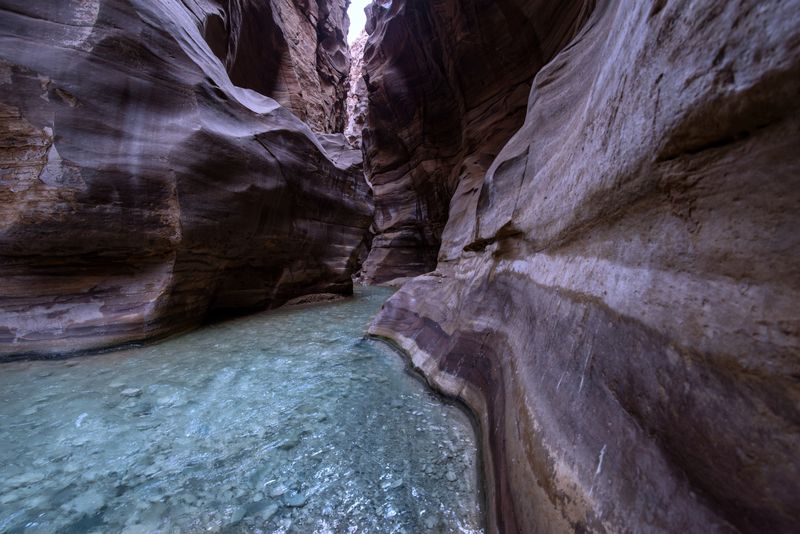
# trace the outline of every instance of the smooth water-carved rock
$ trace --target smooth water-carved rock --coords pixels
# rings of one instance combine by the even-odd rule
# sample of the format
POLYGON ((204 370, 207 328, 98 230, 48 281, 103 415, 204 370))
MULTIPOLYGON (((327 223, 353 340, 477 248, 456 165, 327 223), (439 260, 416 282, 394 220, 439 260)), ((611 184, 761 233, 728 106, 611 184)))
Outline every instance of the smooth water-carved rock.
POLYGON ((252 89, 273 98, 289 109, 317 132, 342 132, 345 125, 346 81, 350 66, 350 59, 345 37, 348 24, 345 0, 212 0, 208 3, 190 7, 198 18, 205 37, 214 54, 222 61, 235 85, 252 89))
MULTIPOLYGON (((579 27, 577 35, 536 73, 524 123, 484 173, 465 175, 455 182, 436 272, 409 281, 386 305, 371 330, 400 344, 435 387, 465 400, 480 417, 489 483, 491 526, 505 532, 609 531, 791 532, 800 521, 800 314, 800 155, 800 10, 797 2, 613 2, 584 2, 591 16, 581 25, 581 8, 553 13, 556 22, 527 34, 540 43, 561 42, 546 29, 579 27)), ((401 213, 407 199, 420 198, 416 183, 405 178, 410 161, 428 160, 426 145, 412 145, 391 138, 372 140, 371 169, 389 169, 374 176, 378 218, 401 213)), ((410 40, 409 3, 395 1, 376 23, 385 44, 408 50, 408 57, 425 58, 412 43, 434 41, 438 34, 422 33, 410 40)), ((427 100, 409 91, 392 98, 411 125, 431 112, 427 100)), ((391 71, 395 87, 417 87, 419 72, 410 58, 391 71)), ((383 120, 386 103, 375 94, 369 116, 383 120)), ((434 2, 441 13, 451 13, 465 2, 434 2)), ((525 2, 533 10, 547 3, 525 2)))
POLYGON ((570 39, 589 11, 582 0, 556 2, 521 0, 397 0, 387 3, 374 3, 369 7, 367 29, 369 35, 364 58, 369 100, 367 127, 364 131, 365 170, 374 189, 376 236, 363 271, 367 281, 383 282, 400 277, 425 273, 434 269, 452 197, 459 183, 479 180, 503 145, 523 123, 531 81, 537 70, 570 39))
MULTIPOLYGON (((319 138, 293 114, 269 98, 241 86, 267 91, 267 87, 241 77, 238 64, 251 75, 253 66, 269 49, 275 19, 261 15, 267 4, 245 1, 229 2, 224 20, 216 3, 184 3, 177 0, 72 0, 55 5, 8 0, 0 2, 0 258, 0 350, 3 354, 84 349, 151 338, 196 325, 208 316, 277 305, 303 293, 351 292, 351 274, 364 250, 366 231, 371 222, 369 189, 361 176, 358 151, 351 150, 343 135, 319 138)), ((338 32, 335 3, 318 19, 338 32)), ((325 41, 323 48, 337 58, 336 43, 325 41)), ((310 106, 306 118, 316 114, 310 106)))

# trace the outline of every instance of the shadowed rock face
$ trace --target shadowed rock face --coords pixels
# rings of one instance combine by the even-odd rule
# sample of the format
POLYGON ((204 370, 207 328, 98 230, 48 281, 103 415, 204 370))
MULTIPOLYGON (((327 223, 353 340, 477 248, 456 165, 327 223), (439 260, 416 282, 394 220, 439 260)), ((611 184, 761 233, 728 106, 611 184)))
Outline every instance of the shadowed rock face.
POLYGON ((262 94, 270 96, 289 109, 315 131, 331 133, 343 131, 346 121, 346 81, 350 66, 350 58, 345 36, 348 24, 345 0, 207 0, 194 9, 198 15, 204 36, 215 55, 222 61, 235 85, 252 89, 262 94))
MULTIPOLYGON (((447 33, 427 22, 430 12, 399 1, 378 15, 371 41, 373 48, 407 50, 406 59, 381 62, 375 51, 368 65, 372 83, 369 150, 379 221, 408 220, 408 199, 418 199, 420 226, 430 228, 448 214, 436 271, 408 282, 385 306, 370 330, 401 345, 434 386, 466 401, 480 419, 485 449, 492 528, 505 532, 607 531, 792 532, 800 521, 800 245, 800 3, 779 2, 599 1, 528 19, 549 21, 528 35, 557 49, 535 76, 523 124, 484 172, 449 174, 450 165, 431 166, 446 172, 416 182, 408 177, 430 157, 427 144, 394 137, 384 128, 390 108, 409 126, 399 132, 424 131, 435 101, 410 90, 383 98, 388 75, 394 87, 414 88, 429 65, 423 43, 447 43, 447 33), (435 212, 429 191, 453 192, 448 211, 435 212), (558 28, 580 28, 566 45, 558 28)), ((449 72, 459 59, 446 48, 435 72, 449 72)), ((461 1, 433 2, 439 15, 460 12, 461 1)), ((465 125, 446 120, 448 139, 464 137, 465 125)), ((397 272, 391 259, 372 272, 397 272)), ((545 4, 526 2, 533 13, 545 4)))
POLYGON ((367 96, 367 89, 363 71, 364 71, 363 59, 364 49, 368 35, 363 30, 350 48, 352 60, 349 76, 349 90, 347 98, 347 122, 344 132, 351 144, 357 147, 361 147, 362 130, 365 126, 368 101, 367 96))
POLYGON ((570 39, 589 11, 583 1, 473 0, 398 0, 370 5, 368 16, 368 38, 364 60, 369 98, 368 119, 363 139, 366 171, 374 189, 376 238, 364 268, 365 280, 377 282, 431 271, 435 267, 443 229, 448 217, 448 205, 459 183, 481 177, 503 145, 523 123, 531 81, 537 70, 570 39))
POLYGON ((225 68, 244 85, 267 91, 269 72, 258 79, 244 80, 239 65, 262 57, 277 41, 268 31, 260 44, 252 41, 260 28, 275 30, 275 20, 255 9, 256 2, 229 2, 224 28, 228 41, 226 66, 219 61, 221 29, 209 30, 221 8, 211 2, 115 0, 71 0, 53 3, 1 0, 0 9, 0 354, 86 349, 149 338, 196 325, 209 315, 273 306, 303 293, 348 292, 370 221, 370 193, 360 174, 360 154, 349 149, 343 135, 318 138, 302 121, 271 99, 232 83, 225 68))

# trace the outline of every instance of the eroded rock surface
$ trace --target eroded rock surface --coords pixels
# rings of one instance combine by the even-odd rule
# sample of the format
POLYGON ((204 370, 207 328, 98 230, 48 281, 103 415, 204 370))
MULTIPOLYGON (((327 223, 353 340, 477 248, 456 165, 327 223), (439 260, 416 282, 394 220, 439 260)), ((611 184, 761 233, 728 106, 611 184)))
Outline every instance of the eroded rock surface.
MULTIPOLYGON (((440 1, 428 12, 415 2, 395 1, 375 22, 367 68, 378 89, 370 95, 371 140, 367 143, 383 236, 405 227, 421 234, 446 220, 436 271, 408 282, 384 307, 370 330, 401 345, 434 386, 465 400, 481 420, 489 484, 491 525, 502 532, 723 532, 792 532, 800 522, 800 238, 800 5, 797 1, 497 2, 505 8, 523 3, 534 17, 507 10, 497 17, 510 25, 527 20, 548 22, 526 28, 529 40, 542 44, 541 65, 528 98, 524 123, 490 164, 444 166, 441 161, 459 161, 470 124, 490 124, 491 120, 463 121, 461 102, 418 96, 422 72, 451 73, 457 61, 447 35, 468 35, 430 22, 430 12, 458 21, 466 2, 440 1), (407 123, 394 137, 385 127, 389 109, 407 123), (423 42, 443 47, 443 61, 431 67, 423 42), (429 138, 450 140, 447 151, 431 154, 429 138), (395 62, 380 62, 393 45, 395 62), (438 190, 451 203, 432 203, 438 190)), ((372 271, 396 273, 395 262, 378 246, 379 263, 372 271)), ((463 83, 494 84, 494 77, 457 76, 463 83)), ((450 93, 457 85, 431 88, 432 94, 450 93)), ((477 44, 472 59, 491 53, 477 44)), ((481 162, 492 159, 491 151, 477 150, 481 162)), ((504 34, 506 40, 521 39, 517 30, 504 34)), ((479 33, 470 43, 492 42, 479 33)), ((498 130, 482 127, 486 137, 498 130)))
POLYGON ((367 127, 364 131, 365 170, 374 189, 376 238, 364 269, 365 280, 379 282, 434 270, 450 201, 459 183, 480 179, 505 142, 523 123, 531 81, 536 71, 573 37, 575 30, 590 11, 581 0, 559 2, 519 0, 398 0, 370 5, 367 26, 368 37, 364 59, 369 99, 367 127))
POLYGON ((346 82, 350 67, 350 58, 346 40, 348 22, 345 0, 205 0, 187 3, 199 19, 203 33, 215 55, 222 61, 235 85, 252 89, 273 98, 289 109, 316 131, 330 133, 343 131, 346 121, 346 82))
POLYGON ((364 50, 368 36, 366 31, 362 31, 350 48, 352 62, 349 75, 349 89, 347 97, 347 122, 344 132, 351 144, 356 147, 361 147, 362 130, 365 126, 368 103, 366 82, 363 73, 364 68, 363 59, 364 50))
MULTIPOLYGON (((270 49, 276 17, 288 4, 228 1, 223 19, 217 2, 118 0, 69 0, 61 3, 2 0, 0 4, 0 329, 0 354, 84 349, 150 338, 196 325, 209 315, 273 306, 304 293, 348 292, 370 219, 370 193, 360 174, 360 153, 350 150, 343 135, 319 137, 284 106, 244 86, 281 96, 257 81, 243 80, 239 67, 251 74, 270 49), (225 55, 208 28, 219 19, 228 39, 225 55)), ((323 10, 319 1, 316 26, 337 35, 335 43, 316 40, 310 57, 338 57, 340 2, 323 10)), ((329 114, 324 90, 318 102, 310 101, 305 119, 329 114)), ((347 73, 347 61, 341 60, 341 72, 347 73)))

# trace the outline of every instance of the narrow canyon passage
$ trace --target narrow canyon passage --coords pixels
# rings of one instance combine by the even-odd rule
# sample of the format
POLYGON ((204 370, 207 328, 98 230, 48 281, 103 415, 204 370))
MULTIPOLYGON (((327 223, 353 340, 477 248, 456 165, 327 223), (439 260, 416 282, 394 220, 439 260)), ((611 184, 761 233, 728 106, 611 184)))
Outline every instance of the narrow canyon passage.
POLYGON ((353 299, 331 303, 301 305, 221 323, 151 346, 61 361, 39 361, 5 364, 0 381, 0 532, 233 532, 483 532, 475 435, 466 414, 432 394, 419 379, 405 371, 402 360, 382 343, 362 338, 371 318, 392 290, 358 289, 353 299))
POLYGON ((800 530, 800 70, 800 0, 363 0, 365 32, 349 34, 348 0, 0 0, 0 363, 0 531, 155 532, 163 528, 258 532, 486 532, 507 534, 640 532, 794 534, 800 530), (324 294, 355 298, 301 309, 282 306, 324 294), (405 374, 402 361, 376 339, 398 348, 426 385, 405 374), (475 424, 434 396, 431 389, 464 406, 475 424), (82 353, 143 347, 83 357, 82 353))

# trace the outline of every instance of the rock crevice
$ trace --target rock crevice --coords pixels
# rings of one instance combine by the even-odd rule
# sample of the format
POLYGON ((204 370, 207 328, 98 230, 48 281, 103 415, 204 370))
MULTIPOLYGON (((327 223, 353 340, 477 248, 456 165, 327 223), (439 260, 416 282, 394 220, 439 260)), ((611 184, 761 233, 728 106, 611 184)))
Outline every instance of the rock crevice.
POLYGON ((378 3, 370 6, 367 30, 370 34, 365 50, 365 67, 369 102, 364 137, 365 171, 374 188, 376 237, 364 268, 366 280, 379 282, 434 270, 448 219, 458 215, 449 206, 460 185, 478 182, 502 147, 524 120, 531 81, 539 69, 574 36, 592 9, 593 2, 493 1, 396 0, 384 6, 378 3))

